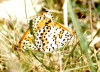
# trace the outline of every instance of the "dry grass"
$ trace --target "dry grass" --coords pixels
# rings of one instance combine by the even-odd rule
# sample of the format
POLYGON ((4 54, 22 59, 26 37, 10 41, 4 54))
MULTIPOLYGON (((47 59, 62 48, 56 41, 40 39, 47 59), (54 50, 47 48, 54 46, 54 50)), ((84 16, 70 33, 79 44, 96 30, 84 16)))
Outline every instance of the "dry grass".
MULTIPOLYGON (((74 31, 75 32, 74 36, 75 36, 74 40, 71 44, 71 45, 66 46, 56 51, 48 53, 44 53, 30 50, 21 51, 17 52, 12 50, 12 44, 17 44, 23 34, 26 30, 28 26, 28 25, 21 21, 19 23, 17 18, 13 20, 9 14, 8 15, 10 19, 8 20, 0 20, 0 72, 38 72, 100 72, 100 62, 99 64, 100 58, 100 54, 99 37, 100 31, 98 27, 96 28, 95 28, 98 22, 100 21, 94 20, 95 21, 91 20, 98 17, 95 16, 95 12, 91 13, 88 14, 89 6, 88 6, 85 4, 86 6, 83 10, 80 5, 80 7, 78 7, 78 4, 74 1, 71 2, 72 3, 70 4, 70 0, 68 4, 69 15, 68 19, 70 26, 72 23, 72 28, 74 31), (78 10, 83 13, 85 13, 81 15, 81 17, 84 15, 86 16, 85 18, 80 18, 75 16, 80 16, 79 15, 80 14, 76 15, 76 14, 78 10), (96 41, 99 43, 95 43, 95 46, 93 42, 98 36, 98 38, 96 41), (71 5, 73 6, 73 10, 71 6, 71 5), (87 19, 90 17, 91 17, 89 20, 87 19), (74 4, 73 3, 76 3, 76 5, 74 4), (92 15, 93 17, 90 16, 92 15), (93 37, 88 37, 91 36, 93 37), (95 31, 95 35, 94 33, 95 31)), ((44 7, 53 12, 53 13, 55 20, 61 23, 63 23, 63 15, 62 8, 64 1, 62 0, 46 0, 45 6, 44 7)), ((29 18, 34 17, 32 16, 28 17, 27 12, 26 13, 26 17, 29 18)), ((88 3, 88 1, 86 2, 84 1, 81 3, 88 3)), ((91 8, 90 11, 92 11, 91 8)), ((80 0, 79 2, 81 2, 80 0)), ((41 2, 40 3, 41 5, 41 2)))

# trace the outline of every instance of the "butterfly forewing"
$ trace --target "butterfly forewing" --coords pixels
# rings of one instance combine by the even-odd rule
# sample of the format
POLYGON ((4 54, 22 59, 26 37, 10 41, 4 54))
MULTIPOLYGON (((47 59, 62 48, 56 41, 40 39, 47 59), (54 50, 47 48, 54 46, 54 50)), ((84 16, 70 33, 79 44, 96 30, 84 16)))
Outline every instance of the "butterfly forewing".
POLYGON ((29 48, 27 49, 37 50, 36 46, 34 44, 34 36, 30 33, 30 29, 28 29, 24 34, 20 40, 19 43, 19 45, 18 45, 20 49, 26 49, 29 48))

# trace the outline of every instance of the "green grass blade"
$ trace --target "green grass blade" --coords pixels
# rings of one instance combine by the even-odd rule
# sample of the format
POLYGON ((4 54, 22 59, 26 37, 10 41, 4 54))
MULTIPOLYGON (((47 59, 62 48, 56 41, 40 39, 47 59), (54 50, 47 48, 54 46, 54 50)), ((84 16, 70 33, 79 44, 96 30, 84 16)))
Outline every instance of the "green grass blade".
POLYGON ((80 45, 82 49, 83 53, 85 53, 86 56, 89 62, 89 67, 90 65, 91 72, 96 72, 95 68, 94 67, 93 63, 88 52, 88 45, 86 39, 83 35, 81 28, 80 30, 80 25, 79 24, 76 16, 72 8, 70 0, 67 1, 68 5, 68 8, 70 16, 72 20, 74 26, 76 30, 76 32, 80 41, 79 40, 80 44, 80 45))

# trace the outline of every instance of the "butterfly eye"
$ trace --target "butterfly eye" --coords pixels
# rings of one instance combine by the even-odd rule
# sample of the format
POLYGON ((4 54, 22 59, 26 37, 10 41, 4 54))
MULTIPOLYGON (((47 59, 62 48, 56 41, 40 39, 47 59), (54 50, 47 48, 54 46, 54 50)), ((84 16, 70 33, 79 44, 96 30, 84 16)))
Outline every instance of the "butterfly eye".
POLYGON ((18 45, 13 44, 12 46, 13 50, 17 51, 19 49, 18 46, 18 45))

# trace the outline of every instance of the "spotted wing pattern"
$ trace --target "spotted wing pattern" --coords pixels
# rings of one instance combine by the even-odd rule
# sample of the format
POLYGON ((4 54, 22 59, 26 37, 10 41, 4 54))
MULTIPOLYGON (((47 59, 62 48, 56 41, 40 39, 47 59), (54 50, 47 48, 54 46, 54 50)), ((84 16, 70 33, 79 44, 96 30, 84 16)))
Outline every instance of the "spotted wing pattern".
POLYGON ((26 31, 20 40, 18 45, 19 49, 23 49, 30 48, 34 50, 38 50, 44 52, 49 52, 54 50, 58 48, 60 48, 64 46, 73 39, 73 33, 70 31, 63 25, 55 21, 54 20, 52 13, 48 11, 44 12, 43 12, 38 16, 34 17, 31 21, 29 29, 26 31))
POLYGON ((34 32, 35 40, 35 44, 38 48, 38 50, 45 52, 54 51, 52 50, 65 46, 63 45, 67 45, 65 44, 69 42, 73 39, 73 33, 69 31, 66 27, 63 27, 65 26, 61 24, 57 22, 56 22, 52 19, 49 18, 49 16, 44 15, 46 16, 37 16, 37 18, 33 19, 32 28, 33 30, 32 31, 34 32))

